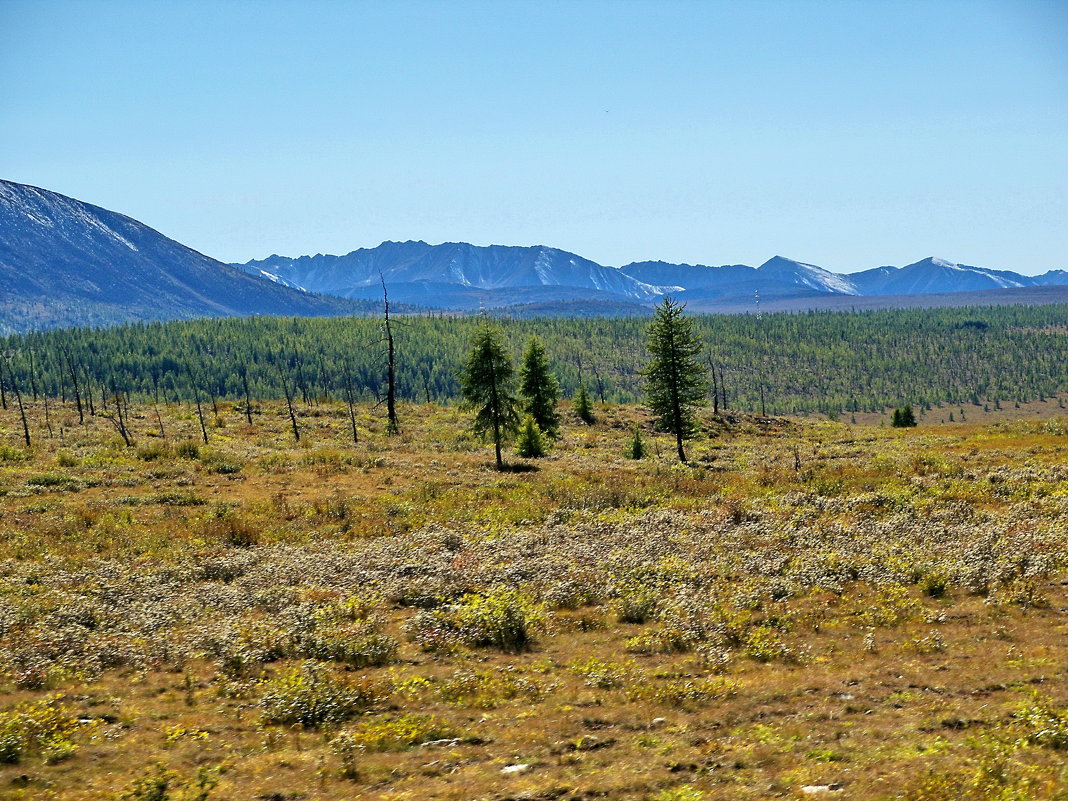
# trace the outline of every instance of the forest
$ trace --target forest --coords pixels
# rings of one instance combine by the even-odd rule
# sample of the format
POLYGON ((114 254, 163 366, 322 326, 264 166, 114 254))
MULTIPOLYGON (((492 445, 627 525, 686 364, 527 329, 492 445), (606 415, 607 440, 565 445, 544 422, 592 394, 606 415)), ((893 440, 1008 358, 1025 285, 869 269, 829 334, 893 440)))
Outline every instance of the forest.
MULTIPOLYGON (((706 346, 702 357, 710 367, 716 403, 723 408, 781 414, 879 412, 907 401, 925 409, 940 404, 1002 405, 1051 398, 1068 389, 1068 306, 1045 306, 692 316, 694 327, 706 346)), ((360 401, 378 401, 384 396, 387 351, 382 319, 361 317, 325 318, 250 317, 133 324, 101 329, 75 328, 12 336, 0 341, 6 364, 2 377, 6 394, 15 386, 34 399, 41 395, 68 400, 77 392, 91 404, 94 396, 171 402, 220 399, 260 401, 283 398, 286 384, 300 403, 342 398, 347 390, 360 401)), ((573 397, 581 384, 599 402, 630 403, 642 398, 641 366, 647 361, 646 318, 575 319, 500 319, 515 356, 533 333, 544 343, 565 397, 573 397)), ((394 316, 397 396, 403 401, 449 403, 459 399, 459 369, 480 319, 472 316, 394 316)))

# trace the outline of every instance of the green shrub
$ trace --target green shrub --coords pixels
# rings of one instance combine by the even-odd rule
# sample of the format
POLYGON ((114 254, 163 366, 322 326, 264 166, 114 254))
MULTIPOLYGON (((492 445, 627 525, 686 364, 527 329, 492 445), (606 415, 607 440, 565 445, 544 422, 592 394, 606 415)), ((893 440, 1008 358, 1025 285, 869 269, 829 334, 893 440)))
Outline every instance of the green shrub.
POLYGON ((361 751, 372 752, 401 751, 428 741, 455 737, 455 731, 449 724, 430 715, 414 714, 405 714, 400 717, 367 722, 354 729, 340 733, 330 744, 335 752, 361 751))
POLYGON ((447 703, 484 708, 493 708, 506 701, 521 699, 529 703, 540 701, 544 697, 545 689, 537 682, 522 675, 519 671, 509 667, 483 671, 465 670, 458 671, 439 685, 438 692, 441 699, 447 703))
POLYGON ((1048 699, 1043 700, 1035 698, 1035 703, 1020 710, 1013 716, 1026 729, 1026 733, 1020 742, 1057 750, 1068 750, 1068 710, 1056 708, 1048 699))
POLYGON ((508 589, 496 589, 485 595, 466 594, 459 603, 422 612, 411 621, 407 628, 410 637, 428 650, 438 650, 458 643, 473 647, 494 647, 506 652, 516 653, 527 650, 532 642, 532 629, 541 621, 541 609, 522 597, 518 592, 508 589))
POLYGON ((630 662, 626 663, 608 662, 591 658, 583 662, 576 662, 570 668, 582 675, 586 685, 600 689, 610 689, 622 687, 631 679, 635 672, 635 665, 630 662))
POLYGON ((310 727, 347 720, 382 699, 386 694, 381 687, 369 681, 354 684, 342 683, 332 676, 325 666, 316 662, 306 661, 277 675, 265 683, 265 691, 259 702, 264 723, 287 724, 299 724, 310 727))
POLYGON ((517 441, 517 455, 524 458, 539 458, 545 456, 548 451, 548 444, 547 439, 534 419, 528 415, 521 426, 517 441))
POLYGON ((195 440, 185 440, 180 442, 176 445, 174 450, 177 457, 185 459, 194 460, 198 459, 200 455, 200 446, 195 440))
POLYGON ((31 457, 31 454, 24 450, 15 447, 4 445, 0 445, 0 462, 16 463, 28 461, 31 457))
POLYGON ((148 444, 139 446, 136 451, 137 457, 143 461, 154 461, 169 456, 171 452, 169 446, 163 442, 153 442, 148 444))
POLYGON ((620 623, 643 624, 655 617, 661 600, 661 593, 652 587, 634 582, 628 582, 620 586, 614 607, 620 623))
POLYGON ((632 437, 624 452, 626 457, 635 460, 642 460, 647 454, 645 443, 641 436, 641 431, 639 426, 635 424, 632 437))
POLYGON ((59 696, 50 696, 36 701, 24 702, 7 711, 0 714, 0 763, 17 763, 29 752, 39 753, 49 762, 58 761, 73 754, 76 747, 71 738, 82 725, 69 708, 59 700, 59 696))

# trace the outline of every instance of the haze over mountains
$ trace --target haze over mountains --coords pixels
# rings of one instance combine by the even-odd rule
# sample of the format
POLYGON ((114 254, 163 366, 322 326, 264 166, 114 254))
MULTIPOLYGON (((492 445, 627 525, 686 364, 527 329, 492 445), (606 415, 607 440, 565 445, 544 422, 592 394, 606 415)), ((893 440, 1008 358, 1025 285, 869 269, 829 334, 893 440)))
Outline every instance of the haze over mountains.
POLYGON ((710 266, 647 261, 613 268, 553 247, 479 246, 463 243, 390 242, 338 256, 271 257, 229 266, 183 245, 129 217, 43 189, 0 180, 0 332, 35 328, 207 316, 266 314, 287 315, 346 314, 376 309, 385 282, 392 301, 404 307, 468 311, 483 308, 519 313, 586 315, 644 313, 665 294, 687 303, 692 311, 745 311, 758 293, 765 308, 839 307, 850 298, 885 298, 885 305, 922 305, 916 296, 929 296, 935 306, 954 293, 967 293, 974 303, 983 303, 984 293, 997 293, 999 304, 1018 290, 1025 303, 1068 301, 1068 272, 1058 269, 1036 277, 927 258, 904 267, 883 267, 842 275, 777 255, 758 267, 742 265, 710 266))

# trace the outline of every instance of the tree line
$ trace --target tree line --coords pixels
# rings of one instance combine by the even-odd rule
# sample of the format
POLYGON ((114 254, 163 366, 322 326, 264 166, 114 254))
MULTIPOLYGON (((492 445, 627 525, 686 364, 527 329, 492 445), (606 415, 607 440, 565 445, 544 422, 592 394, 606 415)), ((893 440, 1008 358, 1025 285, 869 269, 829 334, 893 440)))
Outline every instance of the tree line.
MULTIPOLYGON (((313 404, 324 398, 384 404, 395 426, 397 401, 452 403, 463 398, 462 367, 483 320, 442 315, 381 318, 228 318, 38 332, 0 339, 0 403, 45 397, 74 404, 79 414, 107 413, 121 432, 127 402, 185 402, 210 406, 225 398, 248 406, 258 400, 285 399, 291 404, 313 404)), ((936 404, 1002 404, 1048 398, 1068 389, 1068 307, 1060 306, 1014 307, 722 316, 687 316, 699 349, 709 401, 716 413, 732 409, 784 414, 872 412, 894 407, 907 400, 922 410, 936 404)), ((572 398, 578 411, 593 404, 643 401, 649 377, 642 373, 654 355, 644 318, 498 320, 505 349, 515 358, 535 335, 551 362, 561 395, 572 398)))

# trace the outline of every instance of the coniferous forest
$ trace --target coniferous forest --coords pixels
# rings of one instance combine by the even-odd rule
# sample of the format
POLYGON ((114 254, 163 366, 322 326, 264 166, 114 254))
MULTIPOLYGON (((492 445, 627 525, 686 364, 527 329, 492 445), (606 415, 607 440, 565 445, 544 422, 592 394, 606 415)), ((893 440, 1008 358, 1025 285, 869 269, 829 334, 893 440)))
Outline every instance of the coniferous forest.
MULTIPOLYGON (((770 414, 875 412, 907 401, 917 405, 1024 402, 1051 397, 1068 388, 1068 306, 1042 306, 753 315, 693 315, 694 329, 705 345, 701 358, 709 364, 716 403, 723 409, 764 410, 770 414)), ((8 364, 3 381, 16 384, 28 395, 43 394, 68 399, 77 393, 172 401, 217 398, 264 400, 284 398, 286 384, 300 402, 326 397, 374 400, 386 397, 386 342, 381 318, 282 318, 256 317, 135 324, 105 329, 71 329, 33 333, 0 340, 8 364)), ((501 319, 509 345, 517 359, 532 334, 542 341, 565 397, 573 397, 583 383, 595 402, 637 402, 642 396, 641 366, 648 360, 645 318, 585 319, 501 319)), ((479 319, 450 316, 394 317, 397 397, 406 401, 448 403, 460 399, 459 372, 479 319)))

